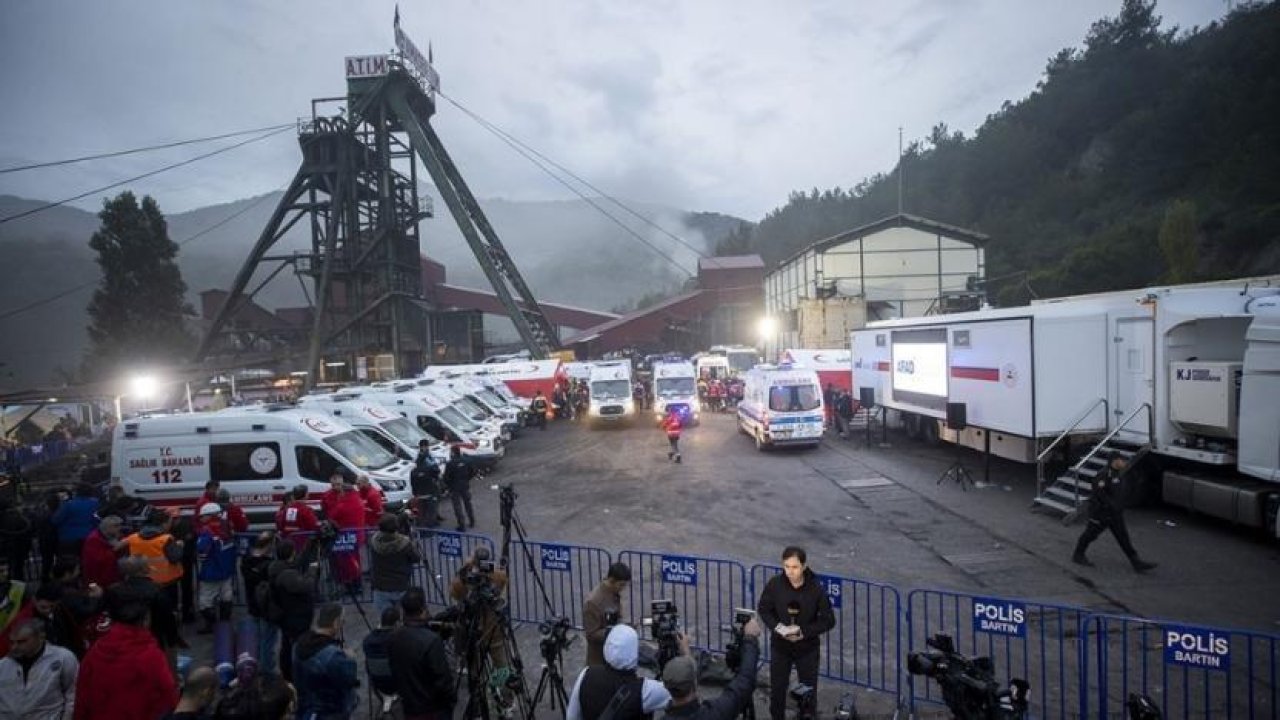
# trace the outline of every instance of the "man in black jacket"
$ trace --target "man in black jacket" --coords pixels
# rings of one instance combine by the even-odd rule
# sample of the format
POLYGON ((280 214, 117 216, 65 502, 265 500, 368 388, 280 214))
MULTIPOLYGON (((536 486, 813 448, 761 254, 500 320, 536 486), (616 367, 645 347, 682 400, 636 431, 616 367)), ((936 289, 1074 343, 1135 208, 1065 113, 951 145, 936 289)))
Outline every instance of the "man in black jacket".
POLYGON ((436 527, 444 520, 439 513, 439 504, 443 491, 440 485, 442 471, 430 451, 431 440, 424 438, 419 442, 418 451, 410 477, 412 492, 415 498, 418 523, 425 527, 436 527))
POLYGON ((298 557, 292 544, 280 543, 277 547, 277 559, 268 568, 269 586, 268 618, 281 629, 279 668, 282 675, 288 681, 293 681, 293 647, 297 640, 310 629, 315 613, 315 589, 319 565, 315 561, 303 566, 310 558, 306 555, 298 557))
POLYGON ((422 561, 422 556, 418 546, 406 535, 400 532, 398 519, 394 514, 386 513, 379 519, 378 530, 369 540, 369 550, 371 561, 371 579, 375 609, 379 611, 398 606, 400 597, 409 587, 414 566, 422 561))
POLYGON ((762 630, 757 619, 753 618, 744 626, 739 665, 733 679, 714 700, 699 702, 697 691, 697 662, 692 656, 685 654, 670 660, 662 671, 663 684, 671 694, 672 700, 665 713, 665 718, 685 718, 693 720, 731 720, 744 712, 752 702, 755 688, 759 655, 759 637, 762 630))
POLYGON ((1088 521, 1085 529, 1078 540, 1072 559, 1077 565, 1092 566, 1085 553, 1089 545, 1106 530, 1110 530, 1137 573, 1154 569, 1158 565, 1142 560, 1131 542, 1123 516, 1123 508, 1113 494, 1113 486, 1118 485, 1128 465, 1127 461, 1121 454, 1111 458, 1107 468, 1095 475, 1092 492, 1087 502, 1088 521))
POLYGON ((801 547, 789 546, 782 553, 783 573, 772 578, 767 582, 758 602, 757 612, 762 623, 771 629, 771 645, 770 676, 771 688, 770 711, 772 720, 784 720, 791 668, 795 668, 799 682, 816 690, 820 657, 820 635, 834 628, 835 617, 825 590, 814 573, 806 567, 806 553, 801 547))
POLYGON ((452 717, 457 698, 453 672, 448 663, 443 640, 427 626, 426 603, 425 593, 421 587, 411 587, 402 595, 403 625, 392 633, 387 643, 387 653, 393 679, 402 703, 405 720, 446 720, 452 717))
POLYGON ((451 457, 444 470, 444 480, 450 494, 454 513, 457 523, 456 532, 463 532, 469 527, 474 528, 475 522, 470 486, 471 481, 475 474, 475 470, 467 460, 462 457, 460 447, 454 445, 451 450, 451 457), (463 513, 465 506, 465 517, 463 513))

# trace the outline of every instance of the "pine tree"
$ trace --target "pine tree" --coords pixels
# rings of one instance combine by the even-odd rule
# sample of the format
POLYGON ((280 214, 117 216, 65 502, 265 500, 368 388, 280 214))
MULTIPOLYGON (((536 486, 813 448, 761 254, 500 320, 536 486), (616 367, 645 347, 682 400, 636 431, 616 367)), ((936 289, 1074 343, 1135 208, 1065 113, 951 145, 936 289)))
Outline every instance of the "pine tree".
POLYGON ((167 365, 180 361, 193 350, 191 337, 184 327, 184 317, 195 313, 184 300, 186 287, 175 259, 179 247, 169 239, 165 218, 151 196, 144 197, 140 207, 133 193, 126 191, 113 199, 105 200, 99 216, 102 224, 89 241, 102 271, 102 280, 88 307, 90 347, 81 367, 86 379, 110 379, 134 369, 167 365))

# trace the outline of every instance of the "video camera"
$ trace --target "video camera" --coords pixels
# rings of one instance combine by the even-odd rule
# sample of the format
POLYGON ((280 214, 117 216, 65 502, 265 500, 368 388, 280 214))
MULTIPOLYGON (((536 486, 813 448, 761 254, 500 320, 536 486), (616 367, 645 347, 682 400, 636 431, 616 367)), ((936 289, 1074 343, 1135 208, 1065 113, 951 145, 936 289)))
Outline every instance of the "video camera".
POLYGON ((921 675, 938 683, 942 691, 944 701, 957 720, 1022 720, 1026 714, 1029 685, 1025 680, 1014 678, 1009 681, 1009 689, 1002 689, 994 678, 994 667, 989 657, 968 658, 956 651, 951 636, 939 632, 925 642, 931 650, 909 653, 908 658, 908 670, 913 675, 921 675))
POLYGON ((550 662, 556 657, 577 638, 569 632, 573 626, 569 619, 563 616, 558 616, 540 622, 539 629, 541 635, 540 644, 541 655, 550 662))
POLYGON ((722 632, 730 634, 730 640, 725 649, 725 661, 730 670, 737 672, 741 664, 741 656, 745 625, 751 621, 755 614, 753 610, 746 608, 734 608, 734 623, 722 626, 722 632))
POLYGON ((650 607, 651 616, 643 619, 643 624, 649 627, 652 639, 658 643, 658 666, 659 672, 664 668, 667 662, 680 654, 679 639, 680 629, 678 611, 673 600, 667 599, 651 600, 650 607))

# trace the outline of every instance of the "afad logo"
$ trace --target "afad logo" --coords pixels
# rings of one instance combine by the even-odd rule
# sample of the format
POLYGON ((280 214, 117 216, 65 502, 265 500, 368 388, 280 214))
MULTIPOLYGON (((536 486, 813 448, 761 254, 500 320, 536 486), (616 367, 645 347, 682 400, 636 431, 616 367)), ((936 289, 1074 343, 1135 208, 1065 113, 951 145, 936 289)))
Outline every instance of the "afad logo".
POLYGON ((315 432, 322 434, 331 434, 336 431, 332 425, 320 418, 307 417, 301 420, 302 423, 315 432))

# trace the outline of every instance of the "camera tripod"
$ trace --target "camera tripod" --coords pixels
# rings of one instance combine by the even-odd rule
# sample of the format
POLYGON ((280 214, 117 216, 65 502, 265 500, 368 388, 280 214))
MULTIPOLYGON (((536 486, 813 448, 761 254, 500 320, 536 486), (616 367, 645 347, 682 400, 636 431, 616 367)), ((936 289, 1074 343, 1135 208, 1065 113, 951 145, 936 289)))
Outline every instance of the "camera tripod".
MULTIPOLYGON (((332 539, 326 541, 317 536, 313 536, 301 554, 299 560, 299 566, 304 568, 312 562, 318 563, 320 571, 316 577, 316 595, 320 596, 322 577, 328 572, 332 581, 332 562, 331 547, 332 539)), ((367 615, 353 584, 337 583, 345 592, 352 602, 368 631, 372 632, 375 628, 367 615)))
POLYGON ((970 486, 975 486, 975 482, 970 472, 964 465, 961 458, 959 449, 958 447, 952 464, 939 476, 937 483, 939 486, 948 480, 952 480, 963 490, 967 492, 970 486))
POLYGON ((457 684, 459 690, 464 676, 467 682, 468 699, 463 718, 478 718, 492 720, 511 716, 512 711, 518 708, 520 718, 532 719, 533 704, 524 681, 523 667, 507 607, 502 598, 495 595, 475 596, 485 591, 473 586, 461 608, 459 667, 457 684))
POLYGON ((547 617, 551 618, 540 626, 543 636, 540 645, 543 662, 542 671, 530 709, 536 709, 545 692, 549 694, 552 710, 556 710, 558 699, 561 718, 567 716, 568 694, 564 688, 563 667, 563 652, 574 639, 568 632, 570 624, 567 618, 556 616, 548 593, 537 567, 537 563, 528 543, 523 525, 515 511, 516 494, 513 486, 509 484, 500 488, 500 520, 502 527, 502 545, 501 566, 507 568, 510 556, 511 536, 513 528, 520 543, 527 569, 539 591, 547 617))

